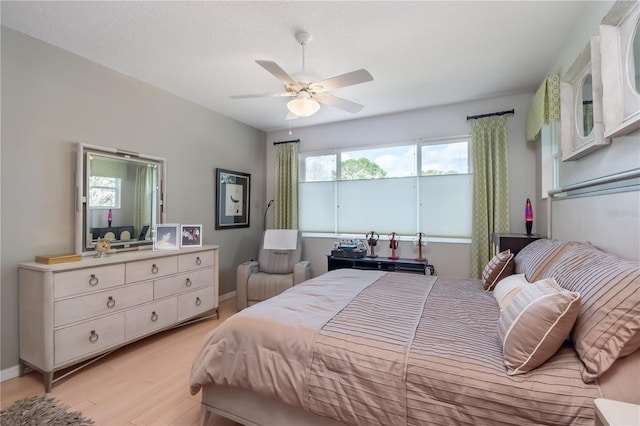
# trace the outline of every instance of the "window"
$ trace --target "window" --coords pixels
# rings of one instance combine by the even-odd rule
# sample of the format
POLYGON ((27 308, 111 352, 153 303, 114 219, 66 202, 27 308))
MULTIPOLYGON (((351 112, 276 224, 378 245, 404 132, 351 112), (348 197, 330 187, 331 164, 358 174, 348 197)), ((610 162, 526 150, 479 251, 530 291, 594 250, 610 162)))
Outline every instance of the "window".
POLYGON ((111 177, 91 176, 90 179, 90 185, 89 206, 94 209, 107 208, 120 208, 121 180, 120 178, 111 177))
POLYGON ((331 153, 301 153, 300 214, 300 229, 306 232, 341 234, 365 234, 373 230, 382 236, 394 232, 412 237, 418 231, 425 232, 430 236, 470 238, 471 232, 471 195, 472 185, 469 161, 469 138, 457 138, 392 146, 337 150, 331 153))
POLYGON ((560 122, 554 121, 550 123, 543 125, 539 134, 541 146, 541 198, 544 199, 548 197, 548 191, 559 187, 559 179, 558 172, 561 155, 560 144, 560 122))

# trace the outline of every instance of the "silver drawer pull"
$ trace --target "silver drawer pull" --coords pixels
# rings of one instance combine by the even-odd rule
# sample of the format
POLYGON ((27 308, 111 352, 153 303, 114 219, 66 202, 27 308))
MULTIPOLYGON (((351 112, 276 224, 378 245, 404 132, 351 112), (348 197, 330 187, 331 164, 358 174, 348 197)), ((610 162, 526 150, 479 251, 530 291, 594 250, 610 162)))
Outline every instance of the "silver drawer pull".
POLYGON ((202 305, 201 304, 202 302, 200 298, 198 297, 196 297, 196 301, 195 302, 196 306, 202 305))
POLYGON ((159 269, 156 264, 153 264, 151 270, 152 273, 154 274, 158 273, 159 269))
POLYGON ((112 296, 109 296, 106 305, 107 307, 112 308, 114 305, 115 307, 116 302, 112 296))
POLYGON ((91 330, 89 338, 89 341, 92 343, 96 342, 99 338, 99 335, 94 331, 96 330, 91 330))
POLYGON ((192 285, 192 281, 189 279, 191 278, 187 278, 185 283, 186 287, 190 287, 192 285))
POLYGON ((98 284, 99 280, 96 276, 95 274, 91 274, 89 281, 89 285, 94 286, 98 284))
POLYGON ((151 317, 151 321, 155 321, 154 322, 158 320, 158 316, 156 312, 154 311, 153 310, 151 317))
POLYGON ((202 261, 200 257, 198 256, 196 259, 196 265, 201 265, 202 261))

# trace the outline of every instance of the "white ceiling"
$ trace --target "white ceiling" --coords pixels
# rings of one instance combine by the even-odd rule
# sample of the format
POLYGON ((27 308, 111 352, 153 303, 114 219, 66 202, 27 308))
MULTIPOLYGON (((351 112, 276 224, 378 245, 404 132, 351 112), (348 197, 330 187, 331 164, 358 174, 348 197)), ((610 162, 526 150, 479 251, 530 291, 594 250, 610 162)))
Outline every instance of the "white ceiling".
POLYGON ((315 116, 291 121, 292 127, 308 126, 534 90, 538 87, 589 1, 353 1, 167 1, 71 1, 67 2, 1 1, 2 24, 182 97, 256 128, 268 131, 286 128, 286 98, 230 99, 231 95, 283 91, 282 83, 253 61, 259 59, 274 61, 291 74, 302 70, 302 49, 293 36, 298 31, 308 31, 313 38, 306 50, 306 71, 323 79, 365 67, 373 76, 374 81, 335 90, 332 94, 365 105, 364 109, 355 115, 325 105, 315 116))

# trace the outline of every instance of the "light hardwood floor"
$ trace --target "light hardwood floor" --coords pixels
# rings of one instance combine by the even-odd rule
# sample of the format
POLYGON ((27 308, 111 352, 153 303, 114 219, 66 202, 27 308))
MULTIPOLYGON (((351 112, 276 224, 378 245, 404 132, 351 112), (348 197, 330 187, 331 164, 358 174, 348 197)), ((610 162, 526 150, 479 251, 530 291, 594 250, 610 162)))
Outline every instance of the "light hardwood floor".
MULTIPOLYGON (((200 409, 200 394, 190 395, 188 381, 192 361, 205 335, 235 312, 235 299, 228 299, 219 304, 220 319, 212 319, 166 331, 129 345, 118 350, 77 373, 54 384, 50 395, 76 411, 81 411, 84 415, 93 419, 97 426, 156 425, 160 426, 179 425, 189 426, 199 425, 200 409)), ((18 400, 26 397, 45 394, 41 373, 34 372, 0 383, 1 407, 6 408, 18 400)), ((234 426, 239 424, 213 414, 206 426, 234 426)))

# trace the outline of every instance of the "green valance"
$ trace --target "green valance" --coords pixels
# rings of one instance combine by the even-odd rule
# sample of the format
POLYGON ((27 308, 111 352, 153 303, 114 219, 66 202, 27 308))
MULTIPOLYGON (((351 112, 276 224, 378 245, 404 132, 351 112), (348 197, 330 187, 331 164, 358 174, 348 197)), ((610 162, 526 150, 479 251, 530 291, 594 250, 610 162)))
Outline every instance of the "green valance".
POLYGON ((560 120, 560 79, 559 75, 550 75, 544 81, 532 99, 529 107, 527 123, 527 141, 534 140, 544 124, 560 120))

